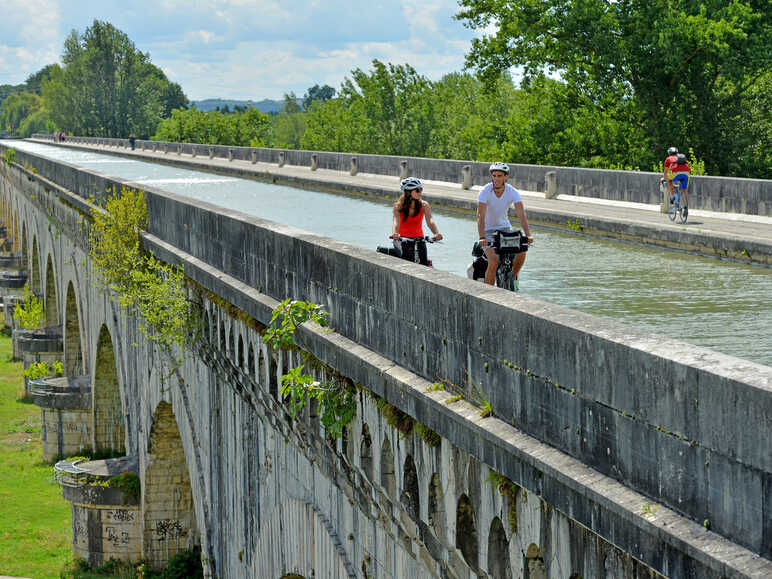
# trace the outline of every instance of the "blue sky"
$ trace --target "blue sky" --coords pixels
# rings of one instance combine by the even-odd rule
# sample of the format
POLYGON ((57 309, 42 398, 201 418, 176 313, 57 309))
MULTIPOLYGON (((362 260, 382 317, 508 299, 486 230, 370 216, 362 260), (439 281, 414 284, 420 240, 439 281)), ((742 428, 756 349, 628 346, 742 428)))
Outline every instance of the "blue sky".
POLYGON ((281 98, 284 93, 292 90, 300 97, 312 84, 328 84, 336 88, 354 67, 368 69, 373 58, 397 64, 409 63, 420 73, 434 80, 449 72, 461 70, 474 33, 452 18, 459 11, 455 0, 387 0, 368 2, 353 0, 157 0, 151 1, 5 0, 0 19, 0 84, 18 84, 48 63, 59 62, 65 38, 73 28, 82 33, 96 19, 108 21, 126 33, 143 52, 149 52, 153 63, 162 68, 171 80, 178 82, 191 100, 215 97, 245 99, 281 98))

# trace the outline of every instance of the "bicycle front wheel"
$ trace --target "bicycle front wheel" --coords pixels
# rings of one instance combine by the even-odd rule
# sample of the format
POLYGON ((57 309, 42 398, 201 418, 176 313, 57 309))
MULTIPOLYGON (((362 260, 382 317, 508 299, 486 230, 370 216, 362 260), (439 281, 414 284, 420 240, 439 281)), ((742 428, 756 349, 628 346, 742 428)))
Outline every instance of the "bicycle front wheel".
POLYGON ((679 212, 679 208, 678 207, 674 202, 675 201, 670 200, 668 204, 668 216, 671 221, 675 221, 677 213, 679 212))
POLYGON ((497 286, 505 289, 509 291, 514 291, 514 277, 511 268, 507 268, 507 270, 502 273, 501 268, 497 271, 496 283, 497 281, 497 286))

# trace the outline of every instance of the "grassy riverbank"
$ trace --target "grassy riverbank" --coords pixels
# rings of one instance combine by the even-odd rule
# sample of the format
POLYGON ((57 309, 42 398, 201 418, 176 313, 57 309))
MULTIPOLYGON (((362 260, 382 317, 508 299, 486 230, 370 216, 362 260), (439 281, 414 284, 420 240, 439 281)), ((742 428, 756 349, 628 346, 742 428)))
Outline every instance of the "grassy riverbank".
POLYGON ((0 574, 43 579, 56 578, 72 556, 70 506, 61 496, 60 487, 53 482, 51 465, 41 462, 41 413, 38 407, 22 400, 24 393, 21 362, 11 362, 11 340, 4 332, 0 337, 0 574))

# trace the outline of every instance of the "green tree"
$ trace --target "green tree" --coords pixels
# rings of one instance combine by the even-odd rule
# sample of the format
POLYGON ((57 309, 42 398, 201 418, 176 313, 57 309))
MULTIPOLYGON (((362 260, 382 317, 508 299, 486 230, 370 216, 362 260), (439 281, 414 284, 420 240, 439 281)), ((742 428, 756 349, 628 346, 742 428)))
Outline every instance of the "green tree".
POLYGON ((271 119, 273 127, 273 140, 272 145, 275 147, 296 149, 300 148, 301 141, 306 128, 306 113, 301 110, 296 96, 293 91, 284 95, 284 104, 281 111, 277 115, 273 115, 271 119))
POLYGON ((242 146, 265 146, 269 140, 270 127, 268 116, 254 108, 250 106, 244 113, 234 113, 226 114, 216 111, 203 112, 195 107, 187 110, 173 110, 170 118, 164 119, 158 126, 154 139, 163 141, 184 142, 242 146))
POLYGON ((577 94, 590 101, 606 102, 605 94, 628 100, 640 109, 642 127, 655 150, 649 154, 658 156, 668 144, 693 145, 705 160, 711 172, 736 173, 754 165, 752 158, 744 158, 734 169, 739 147, 746 156, 754 153, 744 150, 737 129, 751 105, 755 91, 770 66, 770 19, 769 0, 713 0, 706 2, 686 2, 622 0, 613 3, 605 0, 510 0, 460 0, 461 10, 457 17, 473 28, 493 27, 493 33, 474 40, 466 61, 488 79, 513 66, 523 66, 526 77, 535 77, 545 70, 556 71, 577 94))
POLYGON ((334 88, 326 84, 320 87, 317 83, 315 85, 309 88, 303 98, 303 109, 307 111, 309 110, 313 102, 318 101, 324 102, 334 97, 336 92, 334 88))
POLYGON ((178 85, 170 83, 162 71, 150 63, 149 55, 138 50, 128 36, 109 23, 96 20, 81 36, 74 30, 65 41, 62 67, 52 67, 48 72, 49 80, 42 82, 43 97, 54 121, 64 130, 78 134, 98 136, 125 136, 132 132, 144 137, 152 133, 160 119, 176 108, 187 105, 187 101, 178 85))

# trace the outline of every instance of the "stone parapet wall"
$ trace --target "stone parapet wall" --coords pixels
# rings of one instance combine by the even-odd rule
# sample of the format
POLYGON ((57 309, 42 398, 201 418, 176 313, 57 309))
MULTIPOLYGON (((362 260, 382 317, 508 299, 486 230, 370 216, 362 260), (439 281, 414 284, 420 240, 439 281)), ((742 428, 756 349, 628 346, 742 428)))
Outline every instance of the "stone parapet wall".
MULTIPOLYGON (((468 171, 467 184, 483 185, 490 181, 488 172, 489 162, 453 160, 297 150, 289 150, 136 140, 136 148, 140 150, 165 151, 169 154, 180 152, 189 155, 312 167, 350 172, 353 157, 359 172, 399 176, 403 171, 420 178, 461 184, 465 181, 464 170, 468 171)), ((641 171, 625 171, 519 164, 511 164, 510 183, 525 190, 546 192, 546 173, 554 171, 556 180, 555 194, 576 195, 604 199, 653 204, 660 204, 658 184, 659 174, 641 171)), ((694 209, 767 216, 772 216, 772 180, 705 176, 693 176, 690 185, 690 206, 694 209)), ((129 147, 128 139, 118 139, 87 137, 68 137, 67 142, 125 149, 129 147)), ((32 135, 37 139, 50 139, 51 135, 32 135)))

